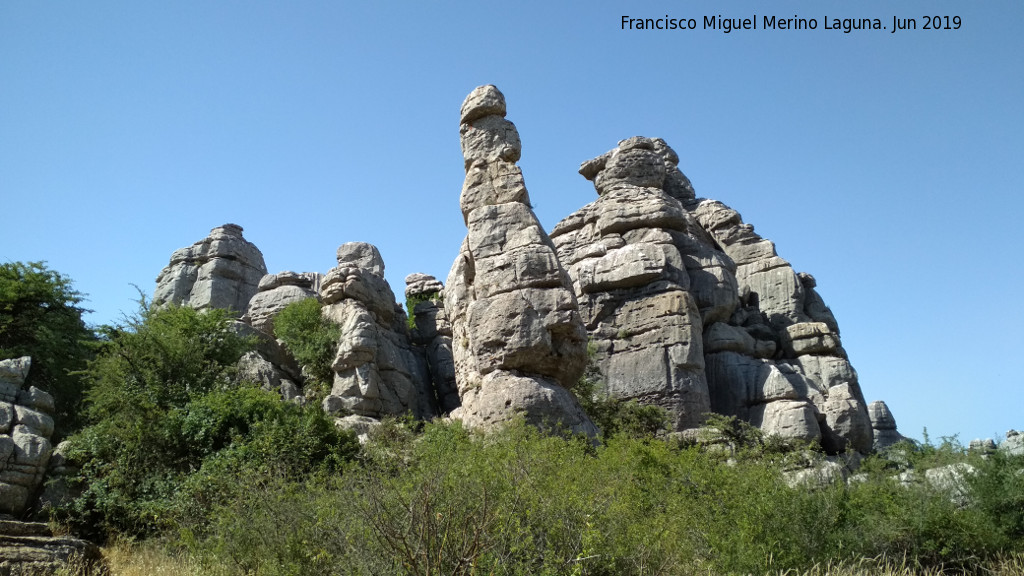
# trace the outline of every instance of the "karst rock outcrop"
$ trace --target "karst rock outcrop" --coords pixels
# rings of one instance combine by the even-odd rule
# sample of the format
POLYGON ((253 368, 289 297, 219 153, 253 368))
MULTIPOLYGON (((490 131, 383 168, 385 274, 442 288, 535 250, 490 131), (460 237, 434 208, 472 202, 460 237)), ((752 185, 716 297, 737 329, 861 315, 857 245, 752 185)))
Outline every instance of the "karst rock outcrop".
POLYGON ((211 230, 209 236, 191 246, 177 250, 172 255, 169 263, 160 273, 152 299, 154 305, 177 304, 199 309, 218 308, 232 311, 237 315, 244 314, 250 300, 257 292, 260 280, 267 272, 262 253, 242 236, 242 227, 234 224, 225 224, 211 230))
POLYGON ((667 407, 677 430, 695 427, 709 411, 740 417, 775 435, 819 442, 830 451, 870 451, 873 441, 871 424, 855 373, 841 347, 837 322, 816 292, 812 276, 798 273, 776 253, 774 244, 756 234, 737 212, 718 201, 697 198, 689 181, 678 168, 678 156, 663 140, 636 137, 621 141, 615 149, 580 166, 581 175, 593 182, 600 198, 560 222, 551 233, 561 260, 567 266, 609 395, 667 407))
POLYGON ((19 516, 24 513, 41 488, 52 451, 50 439, 54 429, 54 401, 50 394, 33 386, 25 387, 25 381, 31 367, 31 357, 22 357, 0 361, 0 514, 19 516))
POLYGON ((208 238, 175 253, 159 278, 154 302, 232 309, 241 315, 237 327, 260 335, 260 349, 240 364, 240 371, 289 397, 299 397, 303 376, 274 332, 274 318, 287 304, 309 298, 320 300, 324 317, 340 326, 331 391, 322 406, 336 416, 361 419, 408 413, 424 419, 444 414, 483 429, 521 417, 536 425, 594 435, 597 430, 569 389, 593 362, 601 376, 601 389, 611 396, 666 408, 674 432, 695 429, 713 412, 737 417, 782 437, 819 442, 830 453, 879 450, 901 439, 889 409, 879 402, 868 408, 840 338, 839 325, 817 291, 814 277, 797 271, 735 211, 721 202, 698 197, 671 147, 664 140, 636 136, 622 141, 610 151, 581 165, 580 173, 595 186, 598 198, 559 222, 548 236, 535 216, 518 162, 523 148, 515 125, 506 118, 505 97, 493 86, 481 86, 465 98, 459 118, 465 175, 459 206, 468 231, 444 285, 431 275, 415 273, 406 277, 407 312, 401 308, 384 276, 384 262, 375 246, 354 241, 338 248, 337 266, 325 274, 285 272, 267 275, 260 251, 241 236, 241 227, 229 224, 214 229, 208 238))
POLYGON ((337 265, 324 276, 319 291, 325 317, 341 327, 341 337, 332 366, 334 377, 331 392, 322 404, 328 413, 347 413, 376 418, 383 416, 410 413, 419 418, 430 418, 438 413, 425 360, 414 351, 408 335, 407 318, 384 276, 384 262, 375 245, 359 242, 351 242, 338 247, 337 265))
POLYGON ((444 304, 452 329, 452 345, 461 406, 451 414, 472 427, 489 427, 519 417, 540 426, 596 435, 597 430, 568 388, 580 377, 585 367, 587 338, 568 275, 559 262, 553 244, 533 213, 521 170, 517 165, 522 149, 516 126, 506 119, 505 98, 494 86, 482 86, 470 93, 461 108, 460 136, 466 174, 459 204, 469 232, 445 284, 444 304))

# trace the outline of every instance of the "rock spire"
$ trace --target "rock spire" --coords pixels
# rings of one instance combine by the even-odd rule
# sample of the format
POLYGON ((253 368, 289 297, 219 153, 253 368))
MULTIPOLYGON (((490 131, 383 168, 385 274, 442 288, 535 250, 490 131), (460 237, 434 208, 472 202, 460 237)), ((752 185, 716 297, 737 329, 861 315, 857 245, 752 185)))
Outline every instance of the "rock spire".
POLYGON ((567 388, 581 376, 586 364, 586 334, 568 276, 559 262, 553 245, 532 210, 521 170, 516 164, 521 154, 521 142, 514 124, 505 118, 506 109, 503 95, 494 85, 474 88, 461 107, 460 137, 466 172, 460 203, 468 233, 446 283, 444 301, 453 334, 453 351, 461 406, 451 414, 472 426, 492 426, 522 415, 529 423, 594 435, 596 429, 567 388))

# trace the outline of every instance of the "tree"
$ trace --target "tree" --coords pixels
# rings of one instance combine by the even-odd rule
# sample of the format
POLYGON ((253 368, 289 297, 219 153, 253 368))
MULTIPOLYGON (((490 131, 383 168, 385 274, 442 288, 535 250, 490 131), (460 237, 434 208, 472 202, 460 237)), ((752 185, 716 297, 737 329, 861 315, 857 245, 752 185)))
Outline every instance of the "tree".
POLYGON ((81 318, 87 310, 80 306, 85 296, 74 289, 70 278, 48 268, 44 262, 14 262, 0 264, 0 359, 32 356, 32 367, 27 383, 50 392, 55 398, 56 440, 75 428, 81 420, 80 410, 83 398, 81 380, 77 373, 85 367, 92 354, 92 344, 97 338, 81 318))

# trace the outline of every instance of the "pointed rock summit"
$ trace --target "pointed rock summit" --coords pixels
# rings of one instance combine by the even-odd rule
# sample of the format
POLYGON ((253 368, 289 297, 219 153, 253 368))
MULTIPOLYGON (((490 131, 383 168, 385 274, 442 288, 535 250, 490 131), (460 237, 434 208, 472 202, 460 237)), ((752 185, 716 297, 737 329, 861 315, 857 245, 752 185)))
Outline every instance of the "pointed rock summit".
POLYGON ((578 379, 586 366, 586 334, 571 287, 571 281, 557 259, 554 247, 532 210, 520 167, 515 164, 521 153, 521 141, 513 123, 505 119, 505 98, 495 86, 476 87, 462 105, 460 132, 466 175, 459 203, 469 231, 446 282, 444 301, 453 332, 452 344, 461 406, 451 414, 469 425, 483 427, 499 424, 520 416, 539 426, 595 435, 597 430, 567 387, 578 379))

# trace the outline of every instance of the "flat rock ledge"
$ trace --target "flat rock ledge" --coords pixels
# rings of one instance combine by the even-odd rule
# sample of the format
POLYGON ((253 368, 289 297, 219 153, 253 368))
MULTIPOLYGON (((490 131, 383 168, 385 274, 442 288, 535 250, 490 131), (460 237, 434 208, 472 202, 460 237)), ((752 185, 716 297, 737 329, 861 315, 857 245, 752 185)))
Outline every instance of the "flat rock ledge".
POLYGON ((99 548, 90 542, 67 536, 55 536, 47 524, 41 523, 10 520, 0 520, 0 576, 49 576, 73 562, 77 570, 75 574, 96 576, 108 573, 99 548))

